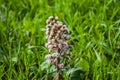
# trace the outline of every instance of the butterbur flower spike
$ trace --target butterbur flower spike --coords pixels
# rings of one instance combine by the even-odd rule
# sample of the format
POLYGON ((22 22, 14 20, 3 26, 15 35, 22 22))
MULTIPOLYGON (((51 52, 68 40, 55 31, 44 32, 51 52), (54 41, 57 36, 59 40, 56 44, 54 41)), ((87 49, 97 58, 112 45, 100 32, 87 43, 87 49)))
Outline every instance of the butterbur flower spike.
POLYGON ((69 32, 65 24, 64 26, 63 23, 59 21, 58 22, 58 17, 50 16, 46 21, 46 33, 47 43, 44 45, 49 49, 49 53, 50 51, 51 53, 52 54, 46 55, 46 59, 47 59, 56 66, 58 72, 66 66, 63 65, 65 64, 61 62, 61 58, 65 59, 66 58, 70 56, 67 54, 69 49, 70 49, 71 45, 68 45, 67 41, 72 37, 69 35, 69 32), (51 52, 55 52, 53 53, 51 52))

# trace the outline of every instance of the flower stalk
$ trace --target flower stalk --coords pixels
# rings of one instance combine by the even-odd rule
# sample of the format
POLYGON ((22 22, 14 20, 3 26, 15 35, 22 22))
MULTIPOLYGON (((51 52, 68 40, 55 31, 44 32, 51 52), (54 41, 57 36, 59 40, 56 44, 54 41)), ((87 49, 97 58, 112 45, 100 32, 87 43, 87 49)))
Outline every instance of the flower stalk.
POLYGON ((70 54, 68 51, 71 47, 71 45, 68 45, 67 41, 72 37, 69 35, 68 36, 69 32, 67 28, 65 24, 64 26, 63 23, 59 21, 58 22, 58 17, 50 16, 46 21, 46 33, 47 43, 45 45, 49 50, 49 51, 51 54, 46 55, 46 59, 55 66, 56 66, 57 71, 58 75, 58 79, 56 80, 61 80, 60 77, 61 77, 60 73, 61 69, 64 69, 65 67, 65 66, 61 60, 62 59, 66 59, 70 56, 71 52, 70 54))

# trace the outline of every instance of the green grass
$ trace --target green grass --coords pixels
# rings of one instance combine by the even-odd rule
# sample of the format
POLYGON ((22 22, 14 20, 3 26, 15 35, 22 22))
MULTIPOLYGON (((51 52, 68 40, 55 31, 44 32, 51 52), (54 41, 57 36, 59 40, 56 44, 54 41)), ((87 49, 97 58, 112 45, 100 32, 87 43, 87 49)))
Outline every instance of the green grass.
MULTIPOLYGON (((41 65, 43 61, 44 63, 45 57, 44 59, 45 55, 49 53, 47 48, 44 46, 46 42, 44 29, 46 24, 46 20, 50 15, 58 16, 60 21, 61 21, 65 24, 66 24, 69 29, 72 36, 72 38, 69 43, 73 45, 74 46, 72 51, 73 55, 72 57, 71 55, 71 68, 83 68, 86 72, 82 75, 85 80, 120 80, 120 24, 120 1, 118 0, 50 0, 14 0, 0 0, 0 79, 3 80, 40 80, 44 78, 46 79, 44 80, 49 80, 50 75, 47 75, 47 71, 45 70, 41 71, 41 65)), ((65 78, 64 80, 69 80, 67 75, 63 74, 65 78)))

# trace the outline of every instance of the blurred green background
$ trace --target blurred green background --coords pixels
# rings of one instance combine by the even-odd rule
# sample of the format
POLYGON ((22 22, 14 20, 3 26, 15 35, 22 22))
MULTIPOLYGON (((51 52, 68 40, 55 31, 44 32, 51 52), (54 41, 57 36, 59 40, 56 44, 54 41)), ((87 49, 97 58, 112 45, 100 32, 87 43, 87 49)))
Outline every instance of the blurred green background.
MULTIPOLYGON (((47 75, 45 70, 43 71, 42 71, 40 66, 43 61, 45 60, 44 56, 49 53, 47 48, 45 48, 44 44, 46 43, 45 34, 46 19, 51 15, 58 16, 60 21, 67 25, 67 26, 70 31, 72 38, 69 43, 73 45, 74 47, 72 51, 73 55, 72 57, 71 55, 71 64, 70 62, 71 68, 72 68, 76 67, 81 68, 81 67, 86 70, 86 72, 83 76, 84 80, 120 80, 120 24, 120 1, 118 0, 18 0, 0 0, 0 79, 3 80, 50 80, 48 75, 47 75)), ((64 80, 69 80, 69 76, 66 76, 64 80)), ((67 74, 62 74, 65 75, 67 74)))

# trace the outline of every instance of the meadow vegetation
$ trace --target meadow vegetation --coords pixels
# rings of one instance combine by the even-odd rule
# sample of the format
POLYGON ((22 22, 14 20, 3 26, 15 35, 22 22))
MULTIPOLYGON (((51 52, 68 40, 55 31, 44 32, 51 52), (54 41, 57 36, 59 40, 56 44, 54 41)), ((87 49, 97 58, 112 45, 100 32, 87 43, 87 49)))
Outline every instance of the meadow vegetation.
POLYGON ((120 1, 118 0, 0 0, 0 79, 3 80, 51 80, 51 79, 54 74, 50 73, 49 66, 45 66, 45 64, 43 64, 45 60, 45 55, 49 54, 49 50, 45 47, 46 39, 45 29, 46 24, 46 20, 49 16, 53 15, 54 16, 58 16, 60 21, 61 21, 66 25, 69 30, 72 37, 70 41, 69 40, 69 44, 73 45, 73 49, 70 51, 74 54, 70 57, 71 59, 70 64, 66 64, 70 66, 69 70, 64 70, 63 73, 63 80, 68 80, 73 77, 76 77, 76 80, 81 80, 79 79, 88 80, 120 80, 120 1), (72 77, 66 74, 68 74, 74 71, 73 75, 72 73, 71 73, 72 77), (78 78, 77 78, 76 74, 80 74, 80 78, 78 78), (84 73, 81 72, 81 70, 84 70, 84 73))

